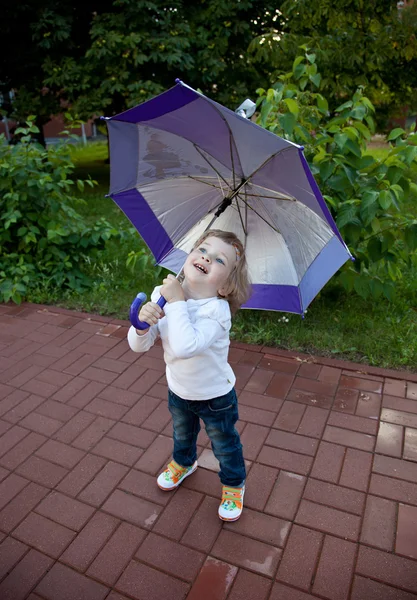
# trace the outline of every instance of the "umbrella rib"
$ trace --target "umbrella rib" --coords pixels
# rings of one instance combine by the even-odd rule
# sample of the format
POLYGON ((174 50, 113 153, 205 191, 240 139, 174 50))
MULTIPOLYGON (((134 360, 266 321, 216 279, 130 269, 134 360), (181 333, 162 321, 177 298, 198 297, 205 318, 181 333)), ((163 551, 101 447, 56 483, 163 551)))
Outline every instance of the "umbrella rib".
POLYGON ((190 175, 187 176, 187 177, 193 180, 210 186, 222 191, 223 193, 223 189, 221 185, 216 185, 212 183, 202 180, 190 175))
POLYGON ((248 193, 245 191, 246 196, 250 196, 258 198, 267 198, 275 200, 281 200, 291 202, 296 202, 296 198, 288 198, 280 196, 271 196, 263 194, 254 194, 248 193))
POLYGON ((224 182, 229 188, 230 186, 227 181, 226 181, 222 175, 210 162, 204 155, 198 146, 194 143, 193 144, 193 145, 196 150, 215 172, 224 182))
POLYGON ((242 227, 243 231, 245 235, 246 236, 247 236, 247 232, 243 220, 239 204, 238 203, 238 195, 236 198, 236 204, 238 211, 242 227))
POLYGON ((281 234, 281 232, 264 218, 260 213, 256 210, 245 200, 240 196, 239 195, 240 198, 248 208, 252 210, 255 214, 277 233, 281 234))

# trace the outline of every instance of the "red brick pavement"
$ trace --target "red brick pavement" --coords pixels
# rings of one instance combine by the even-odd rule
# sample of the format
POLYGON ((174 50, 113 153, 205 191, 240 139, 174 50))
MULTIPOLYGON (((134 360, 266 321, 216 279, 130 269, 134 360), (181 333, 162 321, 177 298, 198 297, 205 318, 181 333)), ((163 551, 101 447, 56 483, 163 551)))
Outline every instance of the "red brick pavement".
POLYGON ((156 487, 155 476, 171 456, 172 441, 161 346, 141 356, 129 351, 126 339, 127 323, 74 312, 31 305, 0 305, 0 599, 5 600, 125 600, 314 600, 411 600, 417 597, 417 375, 294 354, 275 349, 234 344, 229 355, 237 375, 241 418, 239 424, 248 471, 244 516, 236 523, 222 525, 217 516, 220 485, 216 472, 217 466, 204 431, 199 439, 200 469, 174 493, 163 493, 156 487))

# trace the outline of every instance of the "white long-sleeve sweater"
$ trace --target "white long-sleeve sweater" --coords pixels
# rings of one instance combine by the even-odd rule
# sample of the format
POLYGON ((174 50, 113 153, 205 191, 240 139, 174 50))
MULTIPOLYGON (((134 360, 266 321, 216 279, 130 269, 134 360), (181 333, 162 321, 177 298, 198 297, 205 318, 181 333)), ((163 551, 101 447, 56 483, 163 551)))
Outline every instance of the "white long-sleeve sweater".
MULTIPOLYGON (((184 399, 193 400, 208 400, 228 393, 234 385, 236 379, 232 369, 228 363, 228 352, 230 343, 229 334, 231 326, 231 313, 227 301, 215 297, 205 299, 181 301, 166 304, 164 308, 165 316, 155 325, 151 326, 146 334, 138 335, 132 325, 128 332, 128 342, 131 349, 136 352, 145 352, 151 348, 160 335, 162 341, 166 366, 166 375, 169 388, 177 395, 184 399)), ((155 302, 159 299, 159 285, 152 294, 151 300, 155 302)))

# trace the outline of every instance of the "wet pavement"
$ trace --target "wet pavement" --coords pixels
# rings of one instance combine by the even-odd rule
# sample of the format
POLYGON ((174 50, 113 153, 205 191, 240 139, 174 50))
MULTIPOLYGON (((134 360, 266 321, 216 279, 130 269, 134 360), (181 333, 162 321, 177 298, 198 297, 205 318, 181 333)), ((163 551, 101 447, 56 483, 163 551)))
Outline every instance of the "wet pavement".
POLYGON ((169 460, 172 449, 171 428, 161 346, 156 346, 143 356, 130 351, 126 342, 127 322, 48 307, 0 305, 0 599, 5 600, 184 600, 411 600, 417 597, 417 374, 408 374, 266 348, 233 343, 229 357, 237 376, 240 410, 239 426, 248 472, 244 512, 238 523, 220 523, 216 513, 221 490, 216 463, 204 430, 199 435, 199 469, 172 494, 159 491, 154 478, 169 460))

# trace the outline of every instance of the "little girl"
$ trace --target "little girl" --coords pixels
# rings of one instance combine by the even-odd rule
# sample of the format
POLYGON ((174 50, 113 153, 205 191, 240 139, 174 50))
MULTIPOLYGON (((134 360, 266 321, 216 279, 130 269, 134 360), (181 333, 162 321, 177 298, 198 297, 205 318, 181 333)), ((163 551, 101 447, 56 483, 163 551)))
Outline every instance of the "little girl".
POLYGON ((217 230, 209 230, 204 233, 188 256, 183 269, 184 277, 182 286, 172 274, 163 280, 163 285, 155 288, 151 298, 140 310, 139 319, 149 324, 150 328, 142 331, 130 326, 128 341, 131 349, 136 352, 146 352, 160 335, 163 345, 169 391, 168 396, 169 409, 172 415, 174 444, 173 459, 157 479, 158 486, 165 491, 173 490, 197 469, 197 437, 200 430, 200 417, 204 422, 206 431, 211 441, 213 451, 220 464, 219 476, 223 486, 222 499, 218 511, 219 518, 226 521, 236 521, 242 513, 246 474, 240 438, 234 426, 238 419, 238 405, 234 386, 236 378, 228 362, 229 336, 231 317, 250 295, 250 287, 243 245, 234 233, 217 230), (156 303, 160 293, 167 301, 163 311, 156 303))

